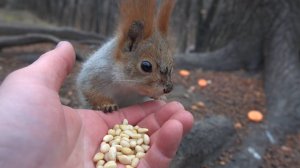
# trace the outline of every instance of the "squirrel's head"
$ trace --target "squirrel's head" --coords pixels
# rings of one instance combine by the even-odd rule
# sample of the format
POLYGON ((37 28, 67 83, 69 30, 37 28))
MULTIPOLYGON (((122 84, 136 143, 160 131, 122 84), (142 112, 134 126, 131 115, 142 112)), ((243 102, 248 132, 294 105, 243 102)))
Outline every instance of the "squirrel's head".
POLYGON ((121 19, 118 31, 118 49, 116 57, 116 63, 121 65, 125 75, 124 80, 131 81, 133 85, 141 94, 152 97, 156 97, 170 92, 173 88, 172 78, 171 78, 173 67, 173 58, 170 46, 168 40, 168 28, 170 16, 175 3, 175 0, 164 0, 157 15, 156 14, 156 0, 122 0, 121 5, 121 19))

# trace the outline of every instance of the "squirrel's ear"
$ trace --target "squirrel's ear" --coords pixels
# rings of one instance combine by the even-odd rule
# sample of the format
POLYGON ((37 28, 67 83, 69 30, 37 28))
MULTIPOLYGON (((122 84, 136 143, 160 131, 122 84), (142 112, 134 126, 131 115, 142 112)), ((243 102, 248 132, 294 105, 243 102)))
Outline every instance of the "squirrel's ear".
POLYGON ((125 46, 128 51, 130 51, 134 50, 137 46, 138 43, 142 40, 144 35, 143 36, 144 32, 144 24, 140 21, 134 21, 129 28, 129 30, 127 36, 127 42, 126 46, 125 46))
POLYGON ((157 20, 158 22, 158 29, 161 33, 163 35, 167 35, 169 27, 169 22, 173 9, 175 5, 175 1, 177 0, 163 0, 162 4, 159 11, 157 20))
POLYGON ((120 20, 118 28, 118 33, 119 37, 118 39, 119 47, 121 50, 130 51, 134 50, 137 46, 139 42, 151 36, 153 32, 154 27, 153 27, 155 16, 155 12, 156 0, 121 0, 120 3, 120 20))

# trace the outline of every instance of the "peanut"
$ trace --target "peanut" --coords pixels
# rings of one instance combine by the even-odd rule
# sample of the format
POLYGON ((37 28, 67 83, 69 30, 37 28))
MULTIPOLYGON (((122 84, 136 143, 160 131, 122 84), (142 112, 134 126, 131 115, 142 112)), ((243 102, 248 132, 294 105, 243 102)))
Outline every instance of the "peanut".
POLYGON ((99 152, 94 155, 93 160, 96 164, 97 168, 117 168, 117 162, 124 164, 126 168, 136 168, 141 158, 143 158, 150 147, 150 137, 146 134, 150 131, 146 128, 142 128, 138 126, 133 126, 128 123, 128 120, 125 119, 121 124, 117 124, 111 129, 109 129, 107 135, 103 136, 103 141, 100 146, 99 152))
POLYGON ((143 148, 141 146, 137 146, 136 145, 135 150, 138 154, 140 152, 144 153, 145 152, 143 148))
POLYGON ((117 151, 116 147, 113 146, 113 148, 112 146, 107 154, 106 162, 107 161, 116 161, 117 151))
POLYGON ((130 143, 128 141, 124 140, 123 139, 120 143, 121 146, 124 147, 128 147, 129 148, 130 147, 130 143))
POLYGON ((124 168, 135 168, 130 165, 126 165, 126 167, 124 168))
POLYGON ((126 147, 125 147, 121 149, 121 152, 126 155, 130 155, 134 153, 130 148, 126 147))
POLYGON ((104 158, 104 154, 99 152, 99 153, 96 154, 93 159, 94 162, 98 162, 98 161, 103 159, 104 158))
POLYGON ((144 134, 143 139, 145 144, 148 145, 150 144, 150 137, 146 134, 144 134))
POLYGON ((113 136, 111 135, 106 135, 105 137, 104 135, 103 141, 106 142, 111 142, 109 141, 113 140, 113 136))
POLYGON ((143 152, 139 152, 135 155, 137 156, 135 157, 140 159, 144 157, 145 155, 145 153, 143 152))
POLYGON ((108 161, 108 162, 104 164, 104 168, 117 168, 117 165, 115 161, 108 161))
POLYGON ((149 130, 146 128, 139 128, 138 131, 138 133, 147 133, 149 130))
POLYGON ((134 158, 132 161, 131 166, 133 167, 137 167, 137 166, 139 162, 139 158, 134 158))
POLYGON ((100 152, 105 153, 107 153, 108 152, 110 148, 109 144, 108 144, 104 142, 102 144, 101 142, 100 151, 100 152))
POLYGON ((105 161, 104 160, 100 160, 98 161, 96 167, 97 165, 97 168, 104 165, 105 163, 105 161))
POLYGON ((132 159, 129 157, 125 155, 122 155, 118 156, 118 159, 121 164, 127 165, 131 165, 131 163, 132 159))

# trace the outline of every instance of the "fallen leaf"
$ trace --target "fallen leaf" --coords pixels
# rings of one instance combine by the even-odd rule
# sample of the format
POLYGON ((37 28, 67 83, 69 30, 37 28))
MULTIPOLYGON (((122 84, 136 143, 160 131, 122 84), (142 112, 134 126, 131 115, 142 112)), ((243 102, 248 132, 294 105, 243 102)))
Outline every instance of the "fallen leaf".
POLYGON ((237 129, 241 129, 242 128, 242 124, 238 122, 239 123, 235 123, 234 127, 237 129))
POLYGON ((206 87, 208 85, 207 80, 203 79, 199 79, 198 81, 198 85, 202 88, 206 87))
POLYGON ((72 91, 68 91, 67 95, 68 94, 70 96, 74 95, 73 94, 73 92, 72 91))
POLYGON ((193 110, 199 110, 199 108, 195 105, 194 105, 190 108, 193 110))
POLYGON ((259 111, 253 110, 249 112, 248 113, 248 118, 250 121, 257 122, 261 122, 262 121, 264 117, 262 113, 259 111))
POLYGON ((226 163, 225 161, 220 161, 219 164, 223 166, 227 164, 226 163))
POLYGON ((281 149, 282 151, 287 152, 291 152, 293 150, 291 148, 286 146, 282 146, 281 149))
POLYGON ((196 89, 196 87, 195 86, 191 86, 188 90, 187 92, 189 93, 193 93, 196 89))
POLYGON ((179 75, 183 76, 181 77, 186 77, 190 75, 190 72, 187 70, 180 70, 179 73, 179 75))
POLYGON ((205 107, 205 103, 201 101, 200 101, 196 103, 196 106, 200 108, 204 108, 205 107))
POLYGON ((186 93, 187 94, 184 94, 185 99, 186 98, 190 98, 190 95, 186 93))

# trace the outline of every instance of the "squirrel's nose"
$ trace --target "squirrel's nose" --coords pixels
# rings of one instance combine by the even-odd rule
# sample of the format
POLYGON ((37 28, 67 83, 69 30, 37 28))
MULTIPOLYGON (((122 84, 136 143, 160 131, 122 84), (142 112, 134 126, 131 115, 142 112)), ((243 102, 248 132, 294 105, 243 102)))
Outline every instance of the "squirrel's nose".
POLYGON ((170 93, 173 89, 173 84, 171 83, 169 84, 167 84, 164 89, 165 90, 163 90, 165 94, 170 93))

